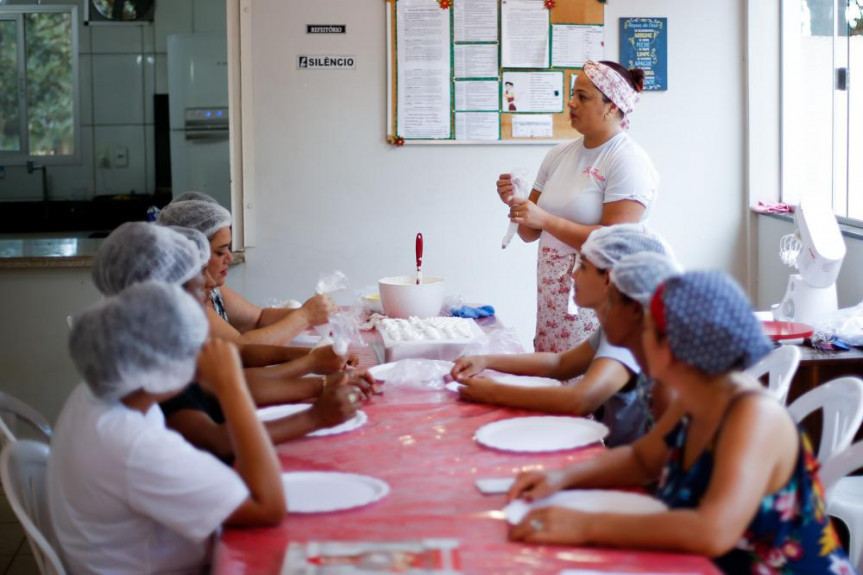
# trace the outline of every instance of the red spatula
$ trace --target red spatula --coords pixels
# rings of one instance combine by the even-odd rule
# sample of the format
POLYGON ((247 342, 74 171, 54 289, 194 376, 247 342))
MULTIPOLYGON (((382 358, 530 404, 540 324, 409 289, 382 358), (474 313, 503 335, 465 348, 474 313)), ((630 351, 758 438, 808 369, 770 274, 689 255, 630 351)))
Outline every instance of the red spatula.
POLYGON ((415 247, 416 251, 416 259, 417 273, 416 284, 419 285, 422 283, 422 271, 421 271, 423 252, 423 238, 422 233, 418 233, 416 237, 416 243, 415 247))

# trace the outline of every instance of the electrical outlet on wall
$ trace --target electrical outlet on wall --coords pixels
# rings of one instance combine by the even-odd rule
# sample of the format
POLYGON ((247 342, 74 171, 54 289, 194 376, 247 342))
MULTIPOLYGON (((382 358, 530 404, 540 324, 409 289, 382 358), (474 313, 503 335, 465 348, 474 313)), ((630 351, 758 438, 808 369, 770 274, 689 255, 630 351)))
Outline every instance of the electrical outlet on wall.
POLYGON ((111 165, 117 168, 125 168, 129 166, 128 148, 121 145, 115 145, 111 147, 111 165))

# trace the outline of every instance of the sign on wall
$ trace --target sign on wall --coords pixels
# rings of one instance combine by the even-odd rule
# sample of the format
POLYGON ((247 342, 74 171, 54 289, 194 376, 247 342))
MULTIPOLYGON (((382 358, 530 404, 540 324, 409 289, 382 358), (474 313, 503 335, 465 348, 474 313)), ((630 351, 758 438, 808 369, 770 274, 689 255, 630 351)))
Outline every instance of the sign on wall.
POLYGON ((351 70, 356 68, 355 57, 351 56, 315 55, 297 55, 297 68, 303 70, 351 70))
POLYGON ((620 56, 620 63, 627 68, 637 67, 643 69, 645 73, 644 91, 662 91, 668 89, 667 64, 667 18, 621 18, 619 34, 620 42, 619 50, 620 56))
POLYGON ((327 25, 320 24, 315 25, 307 25, 307 34, 346 34, 346 25, 325 24, 327 25))

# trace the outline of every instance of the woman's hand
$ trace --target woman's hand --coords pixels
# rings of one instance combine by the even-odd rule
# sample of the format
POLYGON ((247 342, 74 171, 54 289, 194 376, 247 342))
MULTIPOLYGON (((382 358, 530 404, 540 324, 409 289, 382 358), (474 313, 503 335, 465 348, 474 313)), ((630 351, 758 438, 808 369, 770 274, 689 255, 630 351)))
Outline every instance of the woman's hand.
POLYGON ((326 385, 320 396, 309 411, 315 423, 316 428, 325 428, 337 425, 353 417, 356 411, 356 404, 359 400, 360 396, 356 388, 348 384, 348 376, 342 373, 328 376, 326 385))
POLYGON ((567 487, 566 482, 566 473, 562 470, 553 470, 546 472, 529 471, 520 473, 507 494, 507 502, 511 501, 515 499, 523 499, 529 502, 547 497, 567 487))
POLYGON ((356 388, 361 394, 363 399, 369 399, 372 394, 381 394, 382 390, 372 375, 365 369, 361 369, 347 368, 346 372, 348 376, 347 384, 356 388))
POLYGON ((508 174, 501 174, 497 182, 497 192, 502 202, 508 205, 510 204, 510 200, 514 197, 515 189, 511 178, 511 174, 507 173, 508 174))
POLYGON ((457 359, 450 373, 451 377, 456 380, 460 377, 470 377, 486 369, 487 365, 487 361, 484 356, 470 356, 457 359))
POLYGON ((343 370, 348 365, 352 365, 356 363, 357 359, 355 355, 341 356, 335 353, 331 344, 313 349, 310 353, 312 361, 311 371, 315 373, 324 374, 334 373, 343 370))
POLYGON ((541 544, 578 545, 588 542, 589 514, 560 507, 548 507, 531 510, 520 523, 510 528, 509 535, 509 540, 541 544))
POLYGON ((546 222, 549 216, 548 212, 541 208, 535 203, 529 199, 523 198, 513 197, 509 203, 510 207, 510 221, 517 224, 540 230, 544 228, 546 222))
POLYGON ((325 294, 319 294, 307 300, 300 309, 305 314, 309 326, 314 326, 326 324, 329 320, 329 315, 338 311, 338 307, 329 295, 325 294))
POLYGON ((485 403, 495 403, 496 391, 502 386, 490 378, 480 377, 468 377, 458 376, 455 380, 463 386, 459 388, 460 398, 471 401, 485 403))

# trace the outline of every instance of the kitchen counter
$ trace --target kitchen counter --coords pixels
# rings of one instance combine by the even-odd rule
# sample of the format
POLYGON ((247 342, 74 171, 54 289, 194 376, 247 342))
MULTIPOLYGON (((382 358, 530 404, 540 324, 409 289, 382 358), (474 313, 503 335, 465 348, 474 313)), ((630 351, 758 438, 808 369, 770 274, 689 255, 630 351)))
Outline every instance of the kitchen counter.
MULTIPOLYGON (((103 240, 91 238, 76 238, 24 238, 18 239, 12 238, 0 239, 0 269, 66 268, 87 268, 91 267, 95 254, 103 240)), ((233 252, 234 264, 243 263, 245 259, 243 252, 233 252)))

